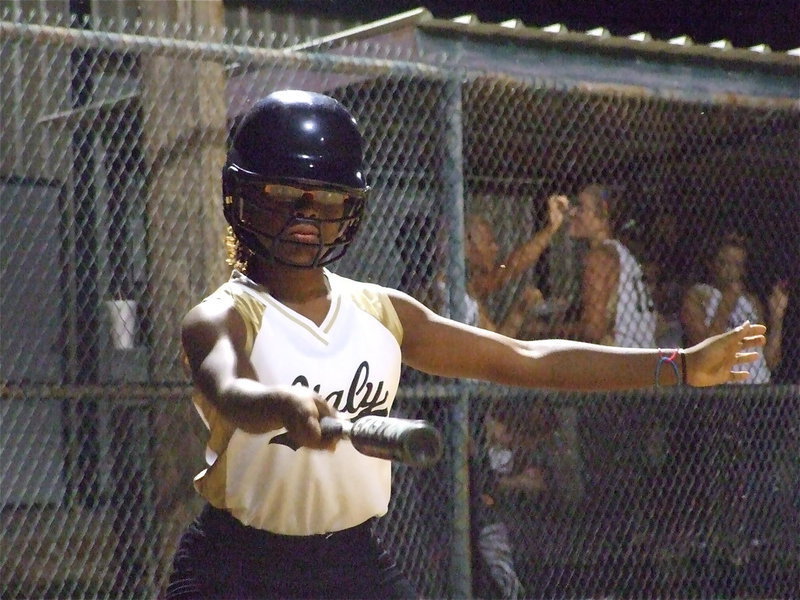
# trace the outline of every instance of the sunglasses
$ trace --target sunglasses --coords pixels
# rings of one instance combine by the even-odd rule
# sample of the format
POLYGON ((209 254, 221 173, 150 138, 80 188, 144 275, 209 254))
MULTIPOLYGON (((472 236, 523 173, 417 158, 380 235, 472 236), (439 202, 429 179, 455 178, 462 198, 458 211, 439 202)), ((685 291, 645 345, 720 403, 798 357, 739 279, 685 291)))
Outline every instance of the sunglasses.
POLYGON ((344 190, 328 187, 323 188, 309 183, 305 184, 301 182, 281 183, 252 182, 242 184, 239 191, 244 197, 257 202, 266 201, 293 206, 304 203, 309 203, 324 206, 342 206, 362 199, 366 196, 366 191, 356 190, 344 190))
POLYGON ((239 182, 231 199, 237 220, 247 230, 270 237, 276 235, 286 224, 281 222, 289 215, 308 207, 314 210, 314 219, 318 224, 327 223, 337 224, 341 227, 359 222, 367 194, 367 190, 338 189, 331 187, 321 187, 319 183, 293 180, 291 182, 261 181, 239 182))

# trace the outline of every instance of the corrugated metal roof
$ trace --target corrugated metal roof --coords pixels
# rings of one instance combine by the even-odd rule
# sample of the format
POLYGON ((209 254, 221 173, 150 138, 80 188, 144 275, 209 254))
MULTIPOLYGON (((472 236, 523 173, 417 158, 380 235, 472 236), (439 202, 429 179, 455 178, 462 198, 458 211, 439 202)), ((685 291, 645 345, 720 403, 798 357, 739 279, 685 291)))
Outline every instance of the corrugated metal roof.
POLYGON ((428 9, 421 7, 310 42, 301 46, 309 47, 363 39, 385 34, 393 30, 413 26, 429 34, 450 36, 455 35, 474 37, 498 38, 525 43, 545 43, 589 47, 611 52, 630 51, 646 53, 673 54, 691 57, 790 65, 795 66, 800 64, 800 47, 784 52, 773 52, 767 44, 761 44, 748 48, 734 47, 729 40, 722 39, 706 44, 697 44, 687 35, 664 40, 655 39, 650 33, 644 31, 628 36, 615 36, 608 29, 600 27, 586 31, 575 31, 560 23, 540 27, 527 25, 520 19, 513 19, 497 23, 482 22, 475 14, 469 14, 450 19, 437 19, 428 9))
POLYGON ((649 32, 641 32, 628 36, 615 36, 606 28, 597 28, 586 31, 573 31, 563 24, 557 23, 541 27, 528 26, 518 18, 499 23, 484 23, 474 15, 465 15, 450 20, 432 19, 421 21, 419 26, 429 31, 437 31, 479 36, 497 36, 525 41, 538 41, 547 40, 558 43, 588 45, 610 49, 630 49, 638 51, 665 53, 677 53, 717 58, 729 58, 739 60, 775 61, 782 62, 787 59, 792 63, 797 63, 800 56, 800 47, 784 52, 774 52, 766 43, 747 48, 734 47, 729 40, 722 39, 706 44, 697 44, 687 35, 664 40, 657 40, 649 32))

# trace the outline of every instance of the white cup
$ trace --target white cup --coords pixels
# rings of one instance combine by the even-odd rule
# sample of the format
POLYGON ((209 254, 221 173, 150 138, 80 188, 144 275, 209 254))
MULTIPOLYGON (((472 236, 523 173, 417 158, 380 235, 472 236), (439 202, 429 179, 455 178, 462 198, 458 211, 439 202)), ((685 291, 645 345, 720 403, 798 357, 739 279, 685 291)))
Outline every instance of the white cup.
POLYGON ((137 311, 138 303, 133 300, 114 300, 105 302, 108 312, 111 328, 111 336, 113 344, 116 349, 129 349, 134 347, 138 324, 137 311))

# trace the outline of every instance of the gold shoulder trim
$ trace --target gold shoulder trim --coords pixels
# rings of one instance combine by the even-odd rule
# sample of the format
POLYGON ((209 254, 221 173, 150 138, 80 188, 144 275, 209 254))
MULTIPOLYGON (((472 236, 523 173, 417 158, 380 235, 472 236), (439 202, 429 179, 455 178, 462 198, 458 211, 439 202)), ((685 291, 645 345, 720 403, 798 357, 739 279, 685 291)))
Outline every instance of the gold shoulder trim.
POLYGON ((402 345, 403 335, 402 324, 390 299, 384 288, 376 284, 355 281, 328 273, 329 279, 346 291, 356 305, 365 312, 373 316, 387 328, 397 341, 398 345, 402 345))

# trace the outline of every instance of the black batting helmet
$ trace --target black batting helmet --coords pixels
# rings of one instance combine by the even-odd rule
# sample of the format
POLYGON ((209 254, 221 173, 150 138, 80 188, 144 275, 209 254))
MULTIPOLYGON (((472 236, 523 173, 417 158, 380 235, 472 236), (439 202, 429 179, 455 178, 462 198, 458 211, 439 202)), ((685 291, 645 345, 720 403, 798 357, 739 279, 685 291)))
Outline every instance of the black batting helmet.
POLYGON ((237 237, 250 250, 261 257, 300 267, 317 267, 330 263, 343 255, 357 232, 364 210, 368 190, 363 173, 362 138, 354 118, 337 100, 323 94, 294 90, 274 92, 260 100, 244 115, 235 131, 223 173, 224 214, 237 237), (296 210, 299 203, 310 199, 344 203, 344 213, 331 218, 300 216, 296 210), (334 239, 325 241, 321 235, 310 242, 287 239, 286 234, 296 224, 321 228, 323 223, 336 223, 340 227, 334 239), (275 250, 280 243, 316 246, 315 257, 307 262, 297 263, 279 256, 275 250), (271 229, 263 226, 264 217, 273 217, 285 213, 282 225, 271 229))

